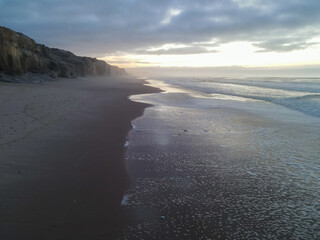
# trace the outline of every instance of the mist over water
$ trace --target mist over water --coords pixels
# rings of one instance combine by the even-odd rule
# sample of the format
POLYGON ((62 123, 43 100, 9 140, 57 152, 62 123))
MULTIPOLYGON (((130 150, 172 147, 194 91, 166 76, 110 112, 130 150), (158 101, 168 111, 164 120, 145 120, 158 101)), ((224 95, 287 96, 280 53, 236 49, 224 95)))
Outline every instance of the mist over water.
POLYGON ((182 235, 195 239, 315 239, 320 238, 320 101, 320 82, 318 78, 189 78, 162 78, 148 80, 150 85, 162 88, 164 92, 159 94, 137 95, 130 97, 135 101, 148 103, 155 105, 147 109, 142 117, 134 121, 135 128, 130 132, 127 158, 129 168, 136 183, 134 189, 130 190, 125 208, 131 211, 135 210, 144 216, 139 226, 130 225, 126 230, 128 234, 134 233, 141 237, 147 232, 153 234, 155 240, 160 235, 172 239, 179 239, 182 235), (167 221, 161 220, 160 216, 166 217, 167 221))
POLYGON ((189 77, 198 78, 238 78, 246 78, 250 77, 255 79, 260 77, 273 77, 280 78, 278 77, 287 78, 289 77, 294 78, 302 78, 306 77, 311 78, 319 78, 320 74, 320 65, 307 65, 303 66, 274 67, 248 67, 236 66, 214 67, 159 67, 131 68, 125 69, 130 73, 140 77, 157 78, 155 79, 172 77, 177 78, 185 78, 189 77))
POLYGON ((320 117, 320 78, 245 78, 241 79, 231 78, 174 78, 166 80, 166 81, 171 84, 191 89, 197 90, 209 95, 213 99, 222 97, 218 95, 223 95, 227 99, 232 99, 232 97, 240 97, 247 101, 254 100, 260 100, 285 106, 285 107, 299 111, 315 117, 320 117))

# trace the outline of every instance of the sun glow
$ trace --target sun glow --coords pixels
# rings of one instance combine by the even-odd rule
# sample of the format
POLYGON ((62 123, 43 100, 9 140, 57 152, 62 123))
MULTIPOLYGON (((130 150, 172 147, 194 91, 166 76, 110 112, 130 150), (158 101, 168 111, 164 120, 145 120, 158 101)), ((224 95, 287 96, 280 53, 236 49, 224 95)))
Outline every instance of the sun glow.
POLYGON ((320 44, 311 47, 307 49, 288 52, 261 52, 259 48, 253 46, 253 43, 245 42, 234 42, 232 43, 223 44, 213 48, 208 48, 208 53, 190 54, 152 54, 152 51, 164 49, 167 50, 171 48, 181 48, 185 47, 184 45, 170 44, 166 44, 160 47, 156 47, 150 48, 142 54, 118 53, 112 56, 108 56, 101 58, 112 64, 116 64, 122 67, 128 68, 135 67, 203 67, 226 66, 241 66, 252 67, 275 66, 301 65, 312 64, 320 64, 320 44), (214 50, 215 52, 210 52, 210 50, 214 50))

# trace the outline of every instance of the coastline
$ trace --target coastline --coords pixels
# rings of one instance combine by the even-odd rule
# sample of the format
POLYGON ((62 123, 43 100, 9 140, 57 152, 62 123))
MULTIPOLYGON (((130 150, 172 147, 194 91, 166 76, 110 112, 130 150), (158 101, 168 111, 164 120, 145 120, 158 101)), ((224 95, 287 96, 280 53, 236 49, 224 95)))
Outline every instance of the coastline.
POLYGON ((148 105, 129 100, 130 95, 157 92, 160 90, 143 85, 143 80, 135 80, 130 76, 118 78, 90 77, 75 79, 60 79, 54 82, 48 82, 41 84, 16 84, 0 83, 1 99, 0 112, 2 121, 0 128, 1 132, 0 145, 1 156, 0 165, 1 178, 0 185, 0 227, 0 238, 7 239, 96 239, 112 237, 117 224, 122 224, 116 221, 127 179, 124 160, 125 145, 126 137, 131 128, 131 121, 141 115, 148 105))
MULTIPOLYGON (((208 88, 201 92, 201 82, 193 88, 172 84, 168 81, 164 83, 151 82, 152 86, 162 86, 163 94, 132 95, 131 100, 154 105, 144 111, 143 116, 134 120, 135 129, 129 132, 130 143, 127 153, 128 168, 136 184, 126 192, 123 210, 125 221, 122 233, 123 239, 309 239, 319 239, 319 211, 315 211, 319 205, 319 135, 319 119, 281 105, 252 99, 247 101, 227 95, 206 97, 208 88)), ((272 90, 284 93, 282 88, 272 90)), ((203 83, 208 84, 207 78, 203 83)), ((213 91, 217 88, 215 83, 213 91)))

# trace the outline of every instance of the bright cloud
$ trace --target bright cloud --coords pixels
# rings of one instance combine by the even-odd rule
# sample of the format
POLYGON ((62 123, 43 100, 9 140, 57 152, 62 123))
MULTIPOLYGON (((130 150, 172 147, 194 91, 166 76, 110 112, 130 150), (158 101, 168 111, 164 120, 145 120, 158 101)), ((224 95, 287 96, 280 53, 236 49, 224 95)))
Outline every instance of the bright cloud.
POLYGON ((183 11, 179 9, 169 9, 166 14, 164 19, 161 22, 162 25, 166 25, 170 23, 173 17, 174 17, 178 15, 183 11))

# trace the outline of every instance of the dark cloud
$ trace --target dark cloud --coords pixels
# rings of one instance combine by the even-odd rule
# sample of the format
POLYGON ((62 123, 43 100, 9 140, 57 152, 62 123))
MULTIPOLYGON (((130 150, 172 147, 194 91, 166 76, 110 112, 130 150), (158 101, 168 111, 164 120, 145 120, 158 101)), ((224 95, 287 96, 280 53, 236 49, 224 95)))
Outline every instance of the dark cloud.
POLYGON ((253 44, 255 46, 262 49, 261 50, 257 52, 265 52, 269 51, 280 52, 286 52, 296 50, 302 50, 313 46, 319 43, 315 42, 307 42, 305 38, 301 37, 279 37, 277 38, 268 40, 253 44))
POLYGON ((161 50, 155 54, 174 54, 199 53, 208 51, 203 45, 196 46, 193 42, 207 42, 214 38, 217 44, 235 41, 251 41, 263 51, 290 51, 309 47, 312 38, 320 35, 320 0, 290 0, 286 1, 272 0, 203 0, 199 1, 189 0, 95 0, 0 0, 0 24, 31 36, 37 41, 51 46, 69 49, 78 54, 96 56, 101 56, 119 51, 135 53, 138 49, 158 46, 168 43, 184 44, 190 46, 183 49, 161 50))

